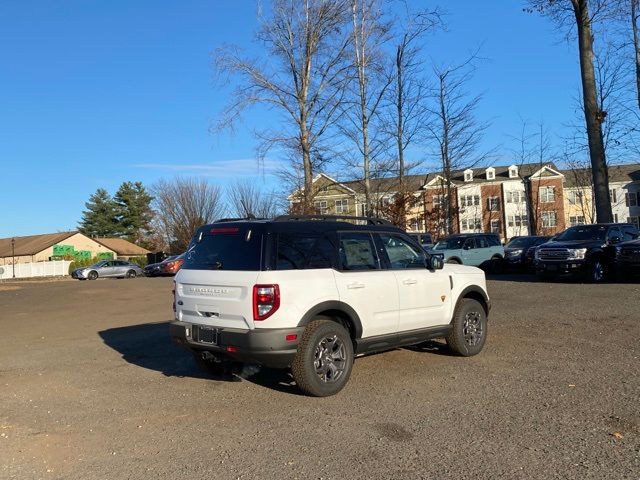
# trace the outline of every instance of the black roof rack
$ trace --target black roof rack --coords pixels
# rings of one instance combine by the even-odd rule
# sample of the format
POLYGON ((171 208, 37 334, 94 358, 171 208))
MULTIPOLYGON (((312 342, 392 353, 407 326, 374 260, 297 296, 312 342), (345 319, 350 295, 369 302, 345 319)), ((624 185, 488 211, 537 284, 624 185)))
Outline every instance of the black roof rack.
POLYGON ((255 220, 267 220, 266 218, 262 218, 254 217, 256 216, 250 214, 246 217, 230 218, 226 218, 218 219, 211 223, 221 223, 238 221, 255 220))
POLYGON ((345 215, 339 216, 341 215, 280 215, 272 220, 277 222, 292 221, 303 221, 310 220, 333 221, 363 221, 370 225, 388 225, 393 226, 393 224, 387 220, 375 217, 353 216, 345 215))

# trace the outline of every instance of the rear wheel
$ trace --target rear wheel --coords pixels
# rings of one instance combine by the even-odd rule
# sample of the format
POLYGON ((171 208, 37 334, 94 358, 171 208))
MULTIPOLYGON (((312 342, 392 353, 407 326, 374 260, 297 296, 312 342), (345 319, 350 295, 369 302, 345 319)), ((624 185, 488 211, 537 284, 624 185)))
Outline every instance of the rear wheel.
POLYGON ((134 270, 128 270, 126 274, 126 278, 135 278, 137 276, 137 272, 134 270))
POLYGON ((446 338, 447 345, 455 354, 463 356, 472 356, 477 354, 482 350, 486 340, 487 334, 487 316, 484 307, 476 300, 464 297, 458 306, 454 315, 452 323, 452 327, 446 338))
POLYGON ((91 271, 87 276, 88 279, 91 280, 96 280, 98 277, 98 273, 95 271, 91 271))
POLYGON ((495 255, 490 261, 490 263, 489 268, 491 273, 498 274, 502 273, 504 270, 504 261, 502 257, 495 255))
POLYGON ((292 373, 298 387, 307 395, 322 397, 333 395, 339 392, 346 384, 350 376, 354 360, 353 345, 348 332, 343 326, 333 321, 324 319, 316 319, 307 325, 305 329, 291 368, 292 373))

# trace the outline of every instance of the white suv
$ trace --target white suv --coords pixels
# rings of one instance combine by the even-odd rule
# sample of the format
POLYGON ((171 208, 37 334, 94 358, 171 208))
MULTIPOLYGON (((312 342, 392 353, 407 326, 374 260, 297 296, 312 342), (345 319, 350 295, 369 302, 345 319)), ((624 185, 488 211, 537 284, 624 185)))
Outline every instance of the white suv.
POLYGON ((222 221, 199 228, 190 244, 182 267, 175 279, 174 301, 175 319, 171 325, 171 334, 176 342, 192 351, 199 365, 209 371, 219 371, 221 366, 246 362, 277 368, 290 368, 298 387, 309 395, 326 396, 339 392, 348 381, 355 356, 420 343, 433 338, 445 338, 452 351, 465 357, 481 352, 487 336, 487 321, 490 305, 484 273, 478 268, 459 265, 444 265, 440 258, 430 256, 405 232, 382 220, 350 218, 363 224, 356 224, 333 217, 280 217, 273 220, 222 221))

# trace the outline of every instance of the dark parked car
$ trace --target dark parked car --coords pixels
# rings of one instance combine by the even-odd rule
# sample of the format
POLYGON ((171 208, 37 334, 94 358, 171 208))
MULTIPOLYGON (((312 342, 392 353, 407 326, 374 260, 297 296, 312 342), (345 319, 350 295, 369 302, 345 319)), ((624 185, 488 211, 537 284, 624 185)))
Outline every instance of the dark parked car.
POLYGON ((172 256, 168 257, 161 262, 149 265, 146 266, 144 270, 145 275, 149 277, 160 276, 171 276, 175 275, 182 265, 184 261, 184 254, 177 256, 172 256))
POLYGON ((561 275, 583 275, 589 282, 602 282, 608 274, 614 273, 616 265, 617 247, 621 242, 638 238, 638 231, 632 224, 595 224, 571 227, 558 235, 551 241, 536 248, 535 261, 536 272, 540 277, 545 278, 561 275))
POLYGON ((534 252, 534 248, 549 241, 552 238, 549 236, 515 236, 505 246, 505 268, 510 269, 527 269, 533 267, 534 252))
POLYGON ((625 277, 636 274, 640 274, 640 240, 633 240, 621 243, 616 248, 616 261, 617 273, 619 277, 625 277))

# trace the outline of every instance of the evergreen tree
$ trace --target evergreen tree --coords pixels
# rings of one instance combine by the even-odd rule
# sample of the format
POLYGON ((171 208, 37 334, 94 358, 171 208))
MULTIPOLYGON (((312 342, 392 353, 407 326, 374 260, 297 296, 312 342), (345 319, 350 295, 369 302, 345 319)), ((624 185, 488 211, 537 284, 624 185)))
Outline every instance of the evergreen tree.
POLYGON ((114 197, 115 208, 118 225, 118 235, 134 243, 139 244, 143 242, 149 235, 151 228, 150 224, 153 217, 151 206, 153 198, 147 191, 141 182, 123 182, 114 197))
POLYGON ((116 217, 116 206, 114 201, 105 189, 99 188, 95 193, 90 196, 89 201, 85 203, 86 210, 83 212, 79 227, 80 232, 90 237, 106 237, 115 235, 118 229, 116 217))

